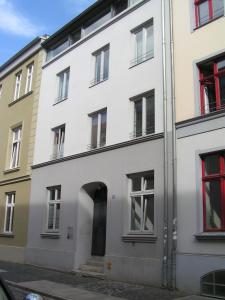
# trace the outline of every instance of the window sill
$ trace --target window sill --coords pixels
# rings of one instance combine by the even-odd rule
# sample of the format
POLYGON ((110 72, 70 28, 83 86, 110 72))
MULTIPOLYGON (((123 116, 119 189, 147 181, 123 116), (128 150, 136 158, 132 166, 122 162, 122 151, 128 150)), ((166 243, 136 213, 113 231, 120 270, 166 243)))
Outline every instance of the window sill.
POLYGON ((122 235, 122 239, 124 242, 137 243, 155 243, 157 239, 157 236, 153 234, 128 234, 123 236, 122 235))
POLYGON ((47 233, 42 233, 39 235, 43 238, 50 239, 59 239, 60 238, 60 234, 58 233, 53 232, 55 233, 51 232, 53 233, 50 232, 45 232, 47 233))
POLYGON ((12 233, 0 233, 0 237, 10 238, 14 238, 14 234, 12 233))
POLYGON ((131 69, 141 64, 145 63, 145 62, 150 60, 154 58, 154 56, 152 56, 150 57, 142 60, 142 61, 134 63, 135 64, 130 64, 132 65, 128 68, 131 69))
POLYGON ((12 102, 8 104, 9 107, 13 105, 22 100, 33 93, 33 91, 31 91, 27 93, 17 99, 12 101, 12 102))
POLYGON ((91 88, 100 84, 108 80, 110 78, 105 78, 107 79, 103 79, 97 82, 94 82, 90 84, 89 88, 91 88))
POLYGON ((197 240, 200 241, 225 241, 225 232, 221 233, 223 232, 209 232, 207 233, 199 233, 194 235, 197 240))
POLYGON ((201 25, 199 25, 199 26, 194 28, 194 32, 195 31, 213 22, 217 20, 222 17, 224 17, 224 14, 223 14, 219 16, 214 18, 211 20, 210 20, 207 22, 201 25))
POLYGON ((54 106, 61 103, 62 102, 66 101, 67 99, 68 101, 68 97, 61 99, 56 101, 53 105, 54 106))
POLYGON ((20 170, 20 167, 15 167, 17 168, 8 169, 3 171, 4 174, 7 174, 16 172, 20 170))

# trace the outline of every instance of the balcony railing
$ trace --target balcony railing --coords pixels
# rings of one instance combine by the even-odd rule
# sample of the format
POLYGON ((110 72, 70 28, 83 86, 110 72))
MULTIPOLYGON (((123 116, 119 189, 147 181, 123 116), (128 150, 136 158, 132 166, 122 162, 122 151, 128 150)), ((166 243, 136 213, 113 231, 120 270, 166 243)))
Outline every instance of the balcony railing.
POLYGON ((146 130, 134 130, 134 131, 130 133, 130 137, 131 139, 140 137, 152 134, 156 133, 155 132, 155 126, 151 126, 151 127, 146 128, 146 130))
POLYGON ((107 76, 105 75, 103 76, 102 76, 95 78, 90 82, 90 86, 93 86, 104 81, 108 79, 108 74, 107 76))
POLYGON ((202 108, 201 106, 202 115, 207 114, 218 111, 223 110, 225 109, 225 99, 221 99, 221 103, 219 107, 218 106, 216 102, 212 102, 205 104, 202 108))
POLYGON ((135 58, 130 61, 130 66, 132 67, 136 65, 145 61, 154 57, 154 50, 153 50, 146 52, 144 55, 140 56, 139 56, 135 58))

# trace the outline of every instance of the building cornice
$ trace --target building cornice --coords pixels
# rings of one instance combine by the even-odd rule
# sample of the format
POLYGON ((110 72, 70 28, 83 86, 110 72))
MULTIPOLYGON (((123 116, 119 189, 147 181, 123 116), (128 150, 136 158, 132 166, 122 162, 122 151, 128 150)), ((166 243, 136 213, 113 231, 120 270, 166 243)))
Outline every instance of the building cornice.
POLYGON ((26 175, 24 176, 18 177, 10 179, 0 181, 0 186, 8 185, 11 184, 18 183, 31 180, 31 176, 30 175, 26 175))
POLYGON ((63 162, 80 158, 98 154, 109 151, 130 146, 154 140, 161 139, 164 137, 164 133, 157 133, 159 134, 150 135, 143 137, 138 138, 128 141, 100 148, 80 153, 74 155, 68 156, 54 160, 53 160, 38 164, 32 166, 32 169, 36 169, 63 162))

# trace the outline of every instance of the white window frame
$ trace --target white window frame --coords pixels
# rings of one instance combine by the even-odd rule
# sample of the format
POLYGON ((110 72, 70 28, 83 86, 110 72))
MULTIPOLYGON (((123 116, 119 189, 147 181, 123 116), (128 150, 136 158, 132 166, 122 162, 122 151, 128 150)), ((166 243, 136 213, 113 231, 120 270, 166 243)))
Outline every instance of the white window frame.
POLYGON ((10 165, 10 169, 13 169, 18 167, 19 163, 20 152, 21 144, 21 136, 22 126, 18 126, 20 127, 13 128, 12 131, 12 143, 11 148, 10 165), (12 163, 15 161, 15 164, 12 163))
POLYGON ((13 223, 14 215, 15 199, 15 192, 11 192, 13 193, 7 193, 6 195, 6 199, 5 214, 4 229, 4 233, 8 234, 12 234, 13 232, 13 223), (9 208, 11 209, 9 219, 10 217, 9 224, 9 230, 6 229, 7 223, 7 213, 9 208), (9 197, 11 197, 11 203, 9 203, 9 197))
POLYGON ((131 98, 131 99, 133 103, 133 129, 132 138, 140 137, 152 134, 156 133, 155 132, 155 129, 154 130, 154 132, 150 133, 147 133, 147 108, 146 110, 147 105, 146 102, 148 101, 147 98, 153 96, 154 100, 154 127, 155 127, 155 93, 152 91, 148 93, 141 96, 141 95, 134 98, 135 99, 131 98), (142 101, 142 132, 139 137, 136 134, 136 116, 135 103, 139 101, 142 101))
POLYGON ((60 206, 60 211, 61 209, 61 186, 51 186, 53 187, 48 187, 47 190, 48 195, 47 198, 47 213, 46 228, 46 232, 59 232, 60 224, 60 213, 59 216, 58 225, 59 225, 57 229, 56 226, 56 213, 58 203, 60 206), (53 218, 53 228, 50 228, 49 230, 49 209, 50 205, 54 205, 53 218), (54 200, 50 200, 51 191, 54 190, 55 190, 55 198, 54 200), (58 199, 58 195, 60 189, 60 199, 58 199))
POLYGON ((22 72, 18 72, 20 73, 16 74, 16 79, 15 86, 14 97, 13 101, 17 101, 15 100, 19 99, 20 95, 20 91, 22 78, 22 72))
POLYGON ((34 65, 32 62, 31 64, 27 66, 27 76, 26 81, 25 94, 30 92, 32 89, 33 73, 34 65))
POLYGON ((107 132, 107 109, 102 109, 101 111, 94 113, 93 113, 90 115, 89 115, 91 118, 91 142, 90 147, 91 149, 95 149, 92 145, 92 118, 97 116, 98 117, 97 130, 97 148, 104 147, 106 145, 106 141, 104 145, 101 145, 100 140, 101 142, 101 132, 102 115, 104 112, 106 115, 106 134, 107 132))
POLYGON ((154 57, 154 23, 153 19, 152 19, 135 28, 131 31, 133 37, 134 53, 134 59, 131 60, 131 66, 133 66, 143 62, 149 59, 154 57), (153 29, 153 39, 149 42, 152 43, 152 50, 148 51, 147 50, 148 46, 147 41, 147 28, 152 27, 153 29), (137 41, 137 34, 141 32, 142 34, 142 52, 141 56, 138 56, 138 52, 137 47, 138 46, 137 41))
POLYGON ((57 73, 58 85, 58 94, 56 99, 56 103, 60 102, 67 99, 68 98, 69 84, 70 72, 70 68, 67 68, 67 69, 63 71, 58 74, 57 73))
POLYGON ((132 175, 128 176, 129 182, 129 229, 129 233, 132 234, 154 234, 155 230, 155 189, 147 190, 144 189, 144 177, 149 175, 153 175, 154 183, 154 187, 155 185, 155 180, 154 171, 149 171, 139 175, 132 175), (154 223, 151 230, 145 230, 143 229, 144 225, 144 214, 141 215, 141 221, 140 230, 133 230, 131 229, 132 219, 131 221, 132 215, 132 198, 139 197, 141 197, 141 210, 143 213, 143 207, 144 197, 149 195, 153 195, 154 207, 154 212, 153 210, 154 218, 154 223), (136 177, 141 177, 141 190, 139 191, 132 191, 132 179, 136 177))
MULTIPOLYGON (((108 61, 108 73, 106 78, 103 78, 104 74, 105 56, 105 52, 108 50, 110 52, 110 46, 109 44, 105 46, 98 50, 92 54, 94 58, 94 79, 91 83, 91 85, 94 85, 106 80, 109 78, 109 58, 108 61), (100 77, 98 81, 97 70, 98 70, 97 65, 97 58, 100 54, 101 59, 100 60, 100 77)), ((110 53, 108 54, 110 55, 110 53)))
POLYGON ((64 152, 65 136, 65 124, 58 127, 52 129, 52 130, 54 134, 53 151, 53 159, 55 159, 63 157, 64 152), (56 143, 56 136, 58 132, 58 143, 56 143))

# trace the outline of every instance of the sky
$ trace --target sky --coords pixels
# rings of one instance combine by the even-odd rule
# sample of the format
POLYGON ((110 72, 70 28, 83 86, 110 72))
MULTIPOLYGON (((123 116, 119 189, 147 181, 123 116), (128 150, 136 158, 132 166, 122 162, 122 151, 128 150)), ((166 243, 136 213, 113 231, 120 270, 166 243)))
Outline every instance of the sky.
POLYGON ((95 2, 95 0, 0 0, 0 65, 1 65, 36 37, 45 34, 52 34, 80 13, 89 6, 95 2))

